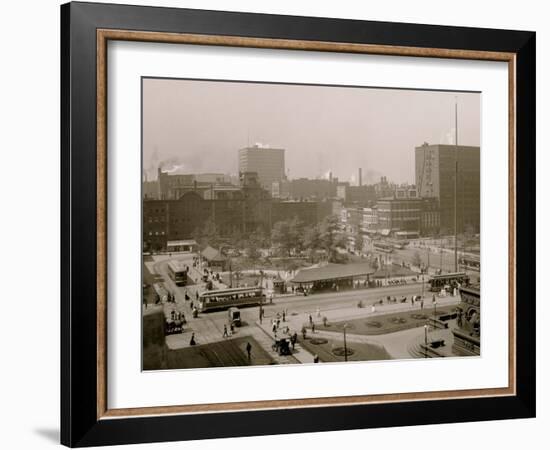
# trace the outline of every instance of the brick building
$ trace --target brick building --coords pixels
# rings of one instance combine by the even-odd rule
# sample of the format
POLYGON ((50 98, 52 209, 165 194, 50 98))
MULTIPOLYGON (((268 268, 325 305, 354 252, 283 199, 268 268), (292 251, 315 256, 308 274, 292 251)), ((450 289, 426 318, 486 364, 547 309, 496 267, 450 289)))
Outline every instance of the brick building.
POLYGON ((459 233, 469 230, 478 234, 480 225, 480 148, 469 146, 439 145, 430 145, 426 143, 415 149, 415 164, 416 184, 420 197, 437 198, 440 210, 441 229, 448 234, 454 232, 455 197, 455 160, 458 164, 458 171, 456 197, 457 229, 459 233))
POLYGON ((214 225, 218 234, 222 237, 230 237, 236 233, 247 235, 259 229, 269 234, 275 222, 291 219, 297 217, 306 225, 314 225, 331 213, 332 206, 331 202, 299 202, 274 200, 260 185, 256 173, 241 173, 240 186, 221 186, 199 187, 195 190, 186 189, 178 199, 152 200, 144 199, 143 204, 143 244, 145 249, 158 251, 166 249, 167 242, 192 238, 209 224, 214 225))

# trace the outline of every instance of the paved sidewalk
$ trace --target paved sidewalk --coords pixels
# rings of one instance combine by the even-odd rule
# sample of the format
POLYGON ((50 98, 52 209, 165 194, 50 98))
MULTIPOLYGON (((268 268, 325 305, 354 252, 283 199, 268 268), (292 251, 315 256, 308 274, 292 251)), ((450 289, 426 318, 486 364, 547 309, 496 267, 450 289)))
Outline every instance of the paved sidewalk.
MULTIPOLYGON (((292 355, 299 363, 306 364, 313 363, 313 355, 309 351, 304 348, 297 341, 292 355)), ((299 334, 301 328, 294 328, 290 326, 292 322, 289 321, 285 322, 280 322, 280 326, 276 336, 281 339, 283 337, 288 338, 295 332, 299 334), (289 326, 289 333, 284 333, 285 326, 289 326)), ((261 324, 256 321, 256 326, 261 330, 264 335, 268 337, 271 343, 275 343, 275 338, 272 329, 272 321, 268 318, 264 318, 261 324)))
MULTIPOLYGON (((317 324, 322 323, 322 318, 326 317, 329 322, 339 322, 347 320, 351 320, 374 317, 387 314, 418 310, 420 306, 418 301, 413 305, 409 302, 406 303, 396 303, 379 305, 375 305, 375 312, 372 311, 371 305, 367 305, 362 308, 356 306, 352 307, 333 309, 317 309, 313 303, 311 311, 293 315, 291 314, 286 316, 286 322, 281 322, 281 326, 287 325, 292 329, 300 331, 303 325, 310 329, 309 316, 311 315, 313 322, 317 324)), ((437 302, 437 308, 458 304, 460 301, 460 296, 439 298, 437 302)), ((429 312, 433 311, 433 305, 431 301, 424 302, 424 311, 429 312)), ((265 317, 264 322, 268 322, 268 330, 271 331, 271 324, 270 320, 274 317, 265 317)))
MULTIPOLYGON (((312 311, 303 313, 286 315, 284 323, 282 319, 282 310, 280 314, 281 321, 277 335, 282 337, 284 328, 288 326, 290 333, 297 332, 300 337, 302 327, 306 327, 308 335, 311 336, 311 327, 309 321, 310 314, 314 323, 321 324, 324 316, 332 323, 374 317, 388 314, 418 310, 420 305, 418 301, 413 306, 409 303, 404 303, 376 305, 375 312, 372 312, 370 305, 364 308, 353 307, 325 310, 316 310, 312 304, 312 311)), ((357 342, 384 347, 393 358, 402 359, 413 357, 408 350, 410 340, 416 340, 419 333, 417 328, 378 335, 363 335, 346 332, 346 339, 352 342, 357 342)), ((257 323, 268 335, 273 336, 272 327, 272 322, 276 317, 277 310, 272 310, 272 314, 264 318, 261 324, 257 323)), ((443 298, 438 298, 437 307, 444 307, 460 303, 460 296, 454 297, 450 296, 443 298)), ((339 340, 343 338, 342 332, 323 331, 317 329, 314 334, 316 336, 339 340)), ((295 356, 303 362, 311 363, 314 358, 311 354, 297 344, 296 348, 305 354, 301 360, 297 353, 295 356)), ((430 300, 425 306, 424 310, 428 312, 434 309, 430 300)))
POLYGON ((189 343, 192 332, 195 332, 196 339, 198 345, 208 344, 240 337, 245 338, 248 336, 252 337, 273 359, 277 364, 294 364, 302 362, 312 362, 313 358, 311 355, 304 355, 304 351, 297 351, 292 355, 280 355, 271 349, 275 340, 261 328, 253 325, 243 328, 235 328, 235 332, 227 338, 223 338, 223 324, 221 327, 211 320, 203 317, 195 319, 191 319, 191 325, 192 329, 182 334, 175 334, 166 337, 166 343, 169 348, 173 350, 190 347, 189 343))

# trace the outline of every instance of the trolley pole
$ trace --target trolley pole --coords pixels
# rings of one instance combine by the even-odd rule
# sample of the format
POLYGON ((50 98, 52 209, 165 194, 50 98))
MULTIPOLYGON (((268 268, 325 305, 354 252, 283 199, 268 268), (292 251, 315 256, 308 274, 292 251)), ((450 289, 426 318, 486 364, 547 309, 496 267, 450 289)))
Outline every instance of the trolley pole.
POLYGON ((424 301, 424 272, 422 272, 422 301, 424 301))

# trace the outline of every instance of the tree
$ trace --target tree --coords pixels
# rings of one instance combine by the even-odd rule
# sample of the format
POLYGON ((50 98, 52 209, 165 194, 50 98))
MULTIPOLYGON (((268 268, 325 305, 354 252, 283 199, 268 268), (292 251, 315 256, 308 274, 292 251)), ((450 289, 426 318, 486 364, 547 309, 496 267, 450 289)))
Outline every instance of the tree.
POLYGON ((243 250, 245 248, 246 244, 245 239, 244 241, 243 234, 237 229, 235 229, 231 235, 230 242, 233 247, 239 250, 243 250))
POLYGON ((265 231, 263 227, 259 227, 251 234, 249 239, 253 239, 258 247, 261 248, 266 248, 270 246, 269 237, 265 231))
POLYGON ((345 237, 342 233, 339 226, 339 220, 336 215, 326 216, 323 220, 320 227, 320 235, 323 248, 327 251, 329 262, 335 262, 339 260, 339 250, 345 248, 345 237))
POLYGON ((264 240, 262 230, 258 230, 251 234, 245 243, 245 247, 247 256, 251 261, 254 265, 261 258, 261 254, 260 249, 264 240))
POLYGON ((362 253, 364 244, 364 239, 361 230, 360 226, 358 226, 354 237, 355 243, 355 252, 357 252, 360 254, 362 253))
POLYGON ((323 243, 321 237, 321 231, 319 226, 314 226, 306 229, 304 231, 303 243, 308 252, 311 262, 314 262, 314 257, 317 251, 323 248, 323 243))
POLYGON ((412 261, 413 266, 417 266, 417 267, 421 268, 422 264, 422 259, 420 253, 417 251, 416 251, 413 256, 412 261))
POLYGON ((296 216, 290 221, 291 234, 294 241, 293 246, 296 251, 300 252, 304 249, 304 245, 303 238, 305 225, 303 221, 296 216))
POLYGON ((301 248, 302 241, 300 240, 303 228, 303 224, 298 218, 282 221, 275 223, 271 235, 271 239, 274 245, 276 245, 290 257, 292 254, 292 250, 301 248))
POLYGON ((216 224, 210 217, 204 224, 202 234, 203 232, 203 237, 208 245, 212 247, 216 248, 221 242, 218 229, 216 224))
POLYGON ((282 250, 290 256, 293 245, 293 241, 291 233, 290 224, 288 221, 281 221, 276 223, 275 222, 271 235, 272 242, 282 250))

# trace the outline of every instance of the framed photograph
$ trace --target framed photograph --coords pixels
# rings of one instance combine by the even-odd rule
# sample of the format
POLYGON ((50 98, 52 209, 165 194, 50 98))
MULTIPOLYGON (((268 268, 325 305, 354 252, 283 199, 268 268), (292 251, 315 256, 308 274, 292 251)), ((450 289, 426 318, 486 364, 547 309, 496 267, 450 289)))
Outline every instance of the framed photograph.
POLYGON ((71 3, 61 6, 62 340, 62 443, 72 447, 535 417, 535 32, 85 3, 71 3))

